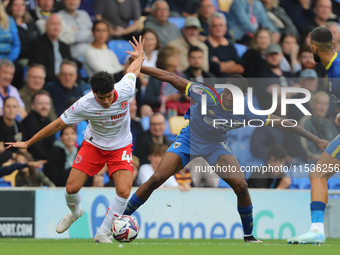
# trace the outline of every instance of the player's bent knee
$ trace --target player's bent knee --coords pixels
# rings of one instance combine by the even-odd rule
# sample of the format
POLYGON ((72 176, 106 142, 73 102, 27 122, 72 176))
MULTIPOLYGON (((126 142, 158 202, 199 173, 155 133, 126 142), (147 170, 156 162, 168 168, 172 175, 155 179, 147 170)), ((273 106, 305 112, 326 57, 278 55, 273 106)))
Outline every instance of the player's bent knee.
POLYGON ((67 194, 76 194, 80 189, 80 188, 73 185, 66 185, 66 190, 67 194))
POLYGON ((123 198, 125 199, 129 198, 130 194, 130 189, 126 188, 127 189, 117 190, 116 191, 116 192, 118 196, 123 198))
POLYGON ((237 196, 247 196, 248 194, 248 186, 246 181, 244 180, 239 181, 235 186, 234 184, 234 191, 237 196))

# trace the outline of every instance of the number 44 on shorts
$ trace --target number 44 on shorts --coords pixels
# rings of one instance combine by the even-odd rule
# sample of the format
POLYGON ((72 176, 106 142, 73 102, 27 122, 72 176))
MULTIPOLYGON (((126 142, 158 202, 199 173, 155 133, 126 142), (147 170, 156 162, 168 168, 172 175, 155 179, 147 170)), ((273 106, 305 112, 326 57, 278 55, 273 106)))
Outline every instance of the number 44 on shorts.
POLYGON ((122 155, 122 159, 120 160, 125 161, 125 159, 128 163, 132 162, 132 154, 129 155, 129 153, 128 155, 126 150, 124 151, 123 151, 122 155))

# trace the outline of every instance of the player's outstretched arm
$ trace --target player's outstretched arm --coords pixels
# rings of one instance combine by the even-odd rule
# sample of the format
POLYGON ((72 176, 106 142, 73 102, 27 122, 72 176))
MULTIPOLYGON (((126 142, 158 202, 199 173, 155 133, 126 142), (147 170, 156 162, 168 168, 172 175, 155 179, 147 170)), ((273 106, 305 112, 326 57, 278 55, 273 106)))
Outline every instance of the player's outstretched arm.
POLYGON ((62 120, 60 117, 42 129, 37 133, 29 140, 25 142, 6 142, 5 144, 9 145, 6 149, 13 147, 17 148, 26 149, 30 146, 54 134, 67 126, 62 120))
POLYGON ((293 122, 285 121, 285 126, 282 126, 281 123, 283 120, 282 118, 272 114, 270 116, 270 120, 274 120, 272 122, 274 128, 278 128, 286 131, 303 137, 315 143, 322 151, 329 145, 329 141, 321 139, 318 137, 314 135, 302 127, 298 125, 294 126, 295 125, 293 122))
POLYGON ((133 48, 134 50, 133 52, 127 51, 125 52, 131 55, 135 60, 130 64, 126 71, 126 73, 134 73, 137 77, 140 73, 140 69, 141 71, 142 64, 145 58, 143 47, 144 47, 144 43, 145 39, 142 40, 142 38, 140 35, 139 40, 138 42, 134 36, 133 38, 134 42, 133 44, 130 40, 129 42, 133 48))
POLYGON ((158 68, 155 68, 143 66, 142 65, 141 72, 161 81, 167 82, 169 83, 178 90, 183 93, 185 93, 186 89, 187 86, 190 81, 172 73, 162 70, 158 68))

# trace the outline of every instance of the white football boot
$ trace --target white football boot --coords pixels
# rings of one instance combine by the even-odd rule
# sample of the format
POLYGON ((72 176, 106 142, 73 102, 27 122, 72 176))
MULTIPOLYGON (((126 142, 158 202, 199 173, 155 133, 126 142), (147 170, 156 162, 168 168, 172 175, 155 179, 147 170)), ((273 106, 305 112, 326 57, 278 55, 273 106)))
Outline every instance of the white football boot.
POLYGON ((287 239, 288 244, 324 244, 326 239, 325 234, 323 233, 319 233, 318 231, 310 230, 308 232, 300 236, 287 239))
POLYGON ((94 239, 95 242, 98 243, 113 243, 111 239, 108 237, 113 234, 110 232, 106 234, 98 231, 95 236, 94 239))
POLYGON ((56 227, 56 232, 60 234, 66 231, 76 220, 82 216, 83 212, 82 208, 81 210, 80 208, 80 212, 79 216, 75 216, 70 212, 68 213, 61 219, 56 227))

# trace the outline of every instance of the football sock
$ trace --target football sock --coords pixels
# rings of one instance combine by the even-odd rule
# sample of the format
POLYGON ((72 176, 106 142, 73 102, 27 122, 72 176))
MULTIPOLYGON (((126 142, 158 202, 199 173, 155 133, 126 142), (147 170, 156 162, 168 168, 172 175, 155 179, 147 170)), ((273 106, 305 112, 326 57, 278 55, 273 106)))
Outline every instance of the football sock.
POLYGON ((65 190, 65 197, 67 205, 71 211, 73 215, 77 215, 77 217, 80 213, 80 209, 81 209, 80 205, 81 197, 79 192, 78 192, 74 194, 68 194, 65 190))
POLYGON ((321 233, 324 233, 324 213, 326 206, 326 204, 322 202, 318 201, 314 201, 310 203, 311 213, 311 220, 312 218, 311 230, 315 230, 321 233))
POLYGON ((134 213, 139 207, 145 203, 145 201, 144 200, 140 198, 134 193, 129 201, 125 210, 123 214, 126 215, 130 215, 134 213))
POLYGON ((242 224, 243 226, 244 236, 250 236, 252 235, 253 225, 253 215, 252 211, 253 207, 251 203, 251 205, 247 207, 242 207, 238 206, 238 211, 240 215, 242 224))
POLYGON ((102 224, 98 232, 108 233, 111 232, 112 224, 115 218, 119 217, 123 212, 126 206, 128 199, 125 199, 116 195, 114 199, 107 210, 106 215, 102 224))

